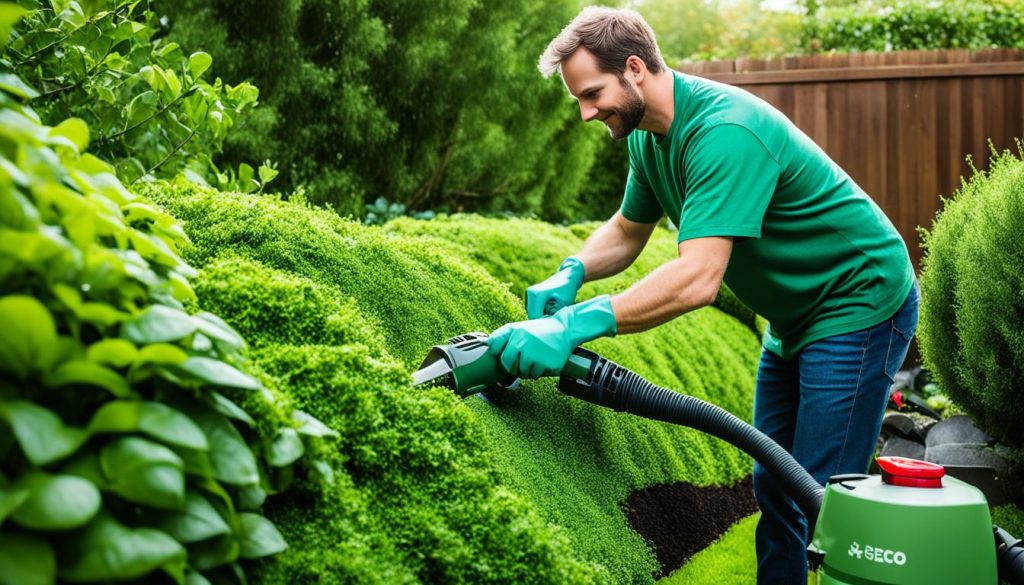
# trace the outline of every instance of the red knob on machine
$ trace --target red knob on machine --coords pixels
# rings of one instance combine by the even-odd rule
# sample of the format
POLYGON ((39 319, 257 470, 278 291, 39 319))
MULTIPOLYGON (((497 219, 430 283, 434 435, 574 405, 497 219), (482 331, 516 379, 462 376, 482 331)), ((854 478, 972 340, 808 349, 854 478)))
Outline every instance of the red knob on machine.
POLYGON ((941 479, 945 473, 944 467, 934 463, 904 457, 888 456, 875 459, 882 471, 882 479, 884 483, 897 486, 925 488, 938 488, 942 487, 941 479))

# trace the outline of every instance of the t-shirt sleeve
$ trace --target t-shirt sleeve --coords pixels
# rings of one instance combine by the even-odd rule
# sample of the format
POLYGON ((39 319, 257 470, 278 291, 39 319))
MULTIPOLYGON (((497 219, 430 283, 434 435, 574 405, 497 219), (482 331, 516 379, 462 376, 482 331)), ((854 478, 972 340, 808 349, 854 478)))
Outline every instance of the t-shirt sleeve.
POLYGON ((721 124, 710 128, 701 136, 683 163, 686 180, 686 192, 679 221, 678 241, 710 236, 760 237, 762 223, 769 203, 775 191, 781 170, 780 165, 760 140, 747 128, 734 124, 721 124))
POLYGON ((625 218, 631 221, 639 223, 653 223, 659 221, 664 213, 660 204, 657 200, 652 188, 641 170, 637 167, 631 153, 630 158, 630 168, 626 183, 623 200, 620 211, 625 218))

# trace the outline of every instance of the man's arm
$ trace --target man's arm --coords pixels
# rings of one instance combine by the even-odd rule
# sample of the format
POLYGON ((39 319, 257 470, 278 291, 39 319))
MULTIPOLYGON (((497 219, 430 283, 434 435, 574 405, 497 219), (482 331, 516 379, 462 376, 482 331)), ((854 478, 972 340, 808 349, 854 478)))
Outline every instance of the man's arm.
POLYGON ((704 237, 685 241, 679 244, 679 257, 664 264, 623 292, 610 298, 619 334, 639 332, 655 327, 689 311, 711 304, 715 300, 731 254, 733 241, 731 237, 704 237))
POLYGON ((639 223, 628 220, 618 210, 611 219, 598 229, 588 238, 580 252, 576 256, 585 266, 585 281, 592 281, 612 276, 624 270, 634 262, 648 241, 657 223, 639 223))

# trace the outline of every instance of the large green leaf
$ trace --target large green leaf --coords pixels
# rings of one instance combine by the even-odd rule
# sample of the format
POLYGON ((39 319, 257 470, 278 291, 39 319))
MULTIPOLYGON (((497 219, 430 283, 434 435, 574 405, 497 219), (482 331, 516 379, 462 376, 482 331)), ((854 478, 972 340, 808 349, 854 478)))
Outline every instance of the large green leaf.
POLYGON ((272 466, 277 467, 282 467, 293 463, 302 457, 304 453, 304 447, 301 438, 294 428, 280 428, 273 439, 268 446, 266 455, 268 463, 272 466))
POLYGON ((123 433, 140 431, 166 443, 196 450, 205 451, 208 447, 208 443, 201 429, 186 415, 162 403, 138 401, 113 401, 105 404, 94 415, 87 428, 90 433, 100 432, 123 433))
POLYGON ((84 121, 78 118, 70 118, 65 120, 56 126, 50 129, 50 136, 57 136, 65 138, 75 146, 78 152, 82 152, 87 148, 89 141, 89 131, 88 127, 84 121))
POLYGON ((47 363, 57 338, 56 326, 50 313, 45 306, 33 297, 22 295, 10 295, 0 298, 0 321, 3 325, 0 329, 0 372, 10 373, 22 379, 32 370, 40 367, 47 363))
POLYGON ((50 543, 40 535, 23 533, 11 534, 0 532, 0 585, 54 585, 56 581, 56 559, 50 543))
POLYGON ((239 556, 240 546, 238 540, 232 535, 223 535, 188 545, 188 561, 193 568, 205 571, 235 561, 239 556))
POLYGON ((153 305, 139 314, 126 321, 122 326, 121 335, 139 345, 175 341, 190 335, 196 331, 196 325, 192 317, 183 311, 162 305, 153 305))
POLYGON ((178 346, 166 343, 156 343, 144 346, 139 352, 136 364, 176 365, 181 363, 188 359, 188 354, 178 346))
POLYGON ((12 511, 19 507, 30 495, 28 489, 15 489, 0 487, 0 526, 12 511))
POLYGON ((174 368, 180 373, 184 373, 197 380, 212 385, 255 390, 261 388, 261 384, 255 379, 250 376, 219 360, 198 356, 192 356, 174 368))
POLYGON ((186 503, 184 512, 161 512, 156 517, 155 526, 175 537, 180 543, 191 543, 230 533, 231 529, 214 507, 202 494, 196 491, 190 490, 186 494, 186 503))
POLYGON ((198 78, 209 68, 212 63, 212 57, 207 53, 199 51, 190 55, 188 63, 190 72, 193 78, 198 78))
POLYGON ((71 384, 81 384, 98 386, 105 389, 115 396, 121 398, 129 397, 132 392, 130 387, 123 377, 109 368, 87 360, 72 360, 62 364, 50 374, 44 377, 44 383, 49 387, 54 388, 71 384))
POLYGON ((119 368, 128 366, 138 359, 138 351, 134 344, 124 339, 114 338, 101 340, 89 346, 86 353, 87 360, 102 364, 107 364, 119 368))
POLYGON ((240 543, 240 557, 250 559, 268 556, 279 553, 287 548, 287 544, 278 530, 271 521, 261 515, 250 513, 239 513, 240 531, 239 537, 240 543))
POLYGON ((255 422, 249 414, 239 406, 224 396, 216 392, 209 392, 208 396, 211 400, 211 406, 218 412, 229 418, 244 422, 250 426, 255 426, 255 422))
POLYGON ((74 582, 87 582, 136 579, 161 568, 170 571, 179 572, 184 570, 186 553, 183 547, 169 535, 159 530, 148 528, 131 529, 122 525, 105 513, 101 513, 91 523, 68 538, 58 552, 62 562, 57 575, 63 580, 74 582))
POLYGON ((99 490, 88 480, 70 475, 51 475, 38 471, 30 471, 13 484, 16 489, 29 491, 29 496, 11 515, 11 520, 24 527, 36 530, 65 530, 83 526, 100 510, 101 498, 99 490))
POLYGON ((199 330, 209 337, 233 349, 241 349, 245 347, 245 342, 238 333, 225 322, 214 314, 207 312, 200 312, 193 316, 199 330))
POLYGON ((168 448, 156 443, 140 437, 123 437, 104 447, 100 452, 100 466, 109 483, 109 488, 117 494, 130 501, 162 509, 181 510, 184 505, 184 464, 179 456, 168 448))
POLYGON ((296 430, 300 434, 318 437, 331 437, 335 438, 339 436, 337 432, 304 411, 297 410, 292 412, 292 419, 300 423, 301 426, 296 430))
POLYGON ((0 415, 11 425, 18 442, 26 456, 34 465, 41 466, 63 458, 77 450, 87 436, 81 429, 65 425, 58 415, 43 407, 27 401, 0 402, 0 415))
MULTIPOLYGON (((16 75, 8 73, 2 73, 0 76, 0 90, 24 99, 33 99, 39 95, 37 91, 24 82, 21 78, 16 75)), ((0 5, 0 35, 5 36, 4 31, 4 19, 2 15, 4 9, 3 5, 0 5)), ((0 37, 0 44, 2 44, 4 39, 0 37)))
POLYGON ((209 454, 215 479, 233 485, 247 485, 256 484, 259 480, 258 469, 254 455, 236 428, 230 421, 220 414, 197 408, 191 415, 203 430, 210 444, 209 454))

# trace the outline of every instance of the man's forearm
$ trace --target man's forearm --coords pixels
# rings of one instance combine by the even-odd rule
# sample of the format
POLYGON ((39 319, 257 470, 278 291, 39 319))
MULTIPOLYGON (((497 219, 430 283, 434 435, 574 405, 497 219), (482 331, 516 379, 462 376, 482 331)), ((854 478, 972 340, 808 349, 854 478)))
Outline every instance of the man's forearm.
POLYGON ((732 247, 732 241, 728 238, 707 238, 681 246, 693 246, 689 253, 683 253, 680 258, 667 262, 622 293, 612 297, 611 302, 619 334, 639 332, 655 327, 689 311, 711 304, 717 296, 732 247))
POLYGON ((630 266, 640 254, 647 242, 654 227, 653 225, 629 224, 629 228, 624 227, 624 221, 617 215, 600 227, 588 238, 580 252, 576 254, 585 267, 585 281, 592 281, 612 276, 621 272, 630 266))

